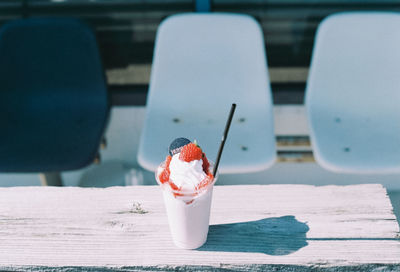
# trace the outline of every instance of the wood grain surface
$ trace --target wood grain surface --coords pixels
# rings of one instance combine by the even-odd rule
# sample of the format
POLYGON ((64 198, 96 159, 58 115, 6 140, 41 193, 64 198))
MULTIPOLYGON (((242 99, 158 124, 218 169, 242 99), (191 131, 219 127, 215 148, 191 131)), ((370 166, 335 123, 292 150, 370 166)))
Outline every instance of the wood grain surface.
POLYGON ((275 269, 285 271, 305 271, 309 269, 333 271, 369 270, 400 271, 400 249, 399 228, 385 189, 380 185, 329 186, 318 187, 305 185, 251 185, 247 186, 215 186, 211 214, 209 236, 206 244, 198 250, 183 250, 175 247, 170 236, 161 190, 158 186, 114 187, 102 189, 68 187, 64 188, 46 187, 26 187, 0 188, 0 270, 63 271, 153 271, 184 270, 192 271, 211 270, 263 271, 267 269, 275 269))

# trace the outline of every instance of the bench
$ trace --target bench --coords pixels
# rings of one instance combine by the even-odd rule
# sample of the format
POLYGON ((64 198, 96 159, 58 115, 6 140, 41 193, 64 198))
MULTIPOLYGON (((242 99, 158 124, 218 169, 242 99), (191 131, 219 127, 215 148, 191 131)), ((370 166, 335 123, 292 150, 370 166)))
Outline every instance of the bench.
POLYGON ((204 246, 197 250, 184 250, 175 247, 170 236, 161 190, 156 186, 112 187, 107 188, 45 187, 24 187, 0 188, 0 270, 61 271, 170 271, 181 270, 196 271, 226 269, 237 271, 262 271, 275 269, 285 271, 301 271, 327 269, 331 271, 360 271, 366 269, 400 270, 400 250, 399 227, 385 188, 377 183, 368 185, 330 186, 317 187, 308 185, 255 185, 215 186, 214 191, 208 240, 204 246))

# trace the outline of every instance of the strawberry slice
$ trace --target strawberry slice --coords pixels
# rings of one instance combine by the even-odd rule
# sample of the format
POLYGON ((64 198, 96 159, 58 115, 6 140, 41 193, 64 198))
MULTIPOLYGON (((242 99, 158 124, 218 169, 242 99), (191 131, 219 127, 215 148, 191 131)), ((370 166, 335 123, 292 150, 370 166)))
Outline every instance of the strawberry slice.
POLYGON ((190 144, 185 145, 182 149, 179 156, 179 159, 183 161, 188 162, 195 160, 199 160, 202 159, 202 155, 203 153, 201 149, 197 144, 193 143, 188 143, 190 144))
POLYGON ((169 184, 172 189, 176 191, 179 190, 179 187, 172 182, 173 181, 169 181, 169 184))
POLYGON ((165 167, 164 169, 159 176, 159 179, 162 184, 169 181, 170 171, 169 166, 172 159, 172 157, 171 156, 167 156, 165 162, 165 167))
POLYGON ((208 160, 205 154, 203 153, 202 152, 202 157, 203 165, 202 163, 203 169, 203 171, 207 174, 209 174, 209 169, 210 165, 208 160))

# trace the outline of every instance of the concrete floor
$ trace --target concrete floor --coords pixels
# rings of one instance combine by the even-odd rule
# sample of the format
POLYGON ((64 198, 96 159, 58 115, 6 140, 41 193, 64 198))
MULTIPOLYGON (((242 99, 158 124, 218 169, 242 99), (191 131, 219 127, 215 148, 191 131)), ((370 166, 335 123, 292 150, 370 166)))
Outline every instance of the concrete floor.
MULTIPOLYGON (((147 185, 155 184, 154 174, 140 168, 136 158, 141 130, 145 114, 145 107, 115 107, 112 111, 109 125, 106 134, 108 145, 105 150, 101 150, 102 162, 98 165, 92 165, 78 171, 63 172, 62 177, 66 186, 98 187, 118 186, 124 186, 127 179, 138 177, 143 176, 143 183, 147 185)), ((364 183, 381 183, 387 188, 398 219, 400 217, 400 175, 359 175, 339 174, 326 171, 314 163, 279 163, 267 170, 253 174, 221 175, 218 181, 219 185, 234 184, 275 184, 279 183, 292 184, 310 184, 318 186, 330 184, 342 185, 364 183)), ((40 181, 38 175, 32 174, 0 174, 0 186, 40 186, 40 181)))

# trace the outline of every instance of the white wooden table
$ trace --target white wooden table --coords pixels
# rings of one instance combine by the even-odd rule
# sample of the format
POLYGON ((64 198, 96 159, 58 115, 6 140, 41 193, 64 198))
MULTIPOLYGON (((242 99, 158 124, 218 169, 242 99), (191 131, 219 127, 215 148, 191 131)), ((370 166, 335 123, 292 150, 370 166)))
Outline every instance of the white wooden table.
POLYGON ((250 186, 215 186, 208 242, 198 250, 183 250, 175 247, 170 236, 160 188, 154 186, 142 187, 113 187, 105 189, 33 187, 0 188, 0 270, 61 271, 139 271, 146 270, 166 271, 178 269, 193 271, 227 269, 245 271, 263 271, 269 269, 308 271, 309 268, 342 271, 371 269, 400 270, 400 250, 399 229, 386 190, 380 185, 328 186, 319 187, 300 185, 254 185, 250 186))

